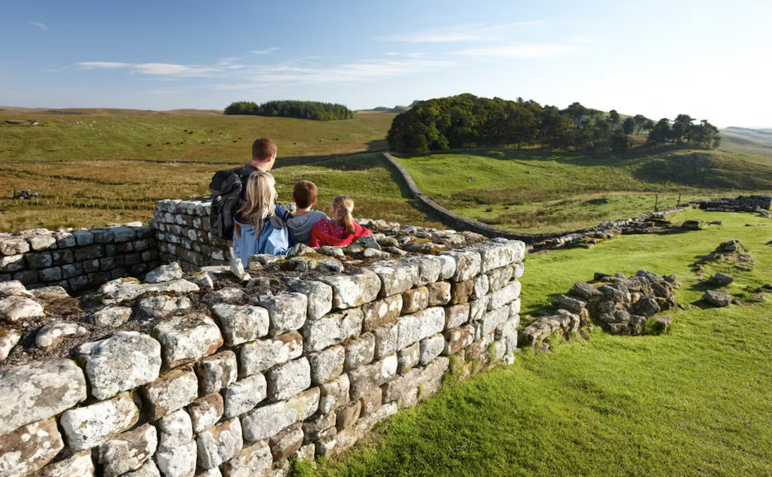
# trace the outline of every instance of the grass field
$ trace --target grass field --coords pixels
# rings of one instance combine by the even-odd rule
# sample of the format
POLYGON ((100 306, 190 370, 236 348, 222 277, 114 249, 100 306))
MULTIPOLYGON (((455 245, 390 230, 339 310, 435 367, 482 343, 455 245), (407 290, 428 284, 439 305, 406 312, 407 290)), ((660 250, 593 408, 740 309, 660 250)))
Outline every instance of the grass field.
POLYGON ((660 194, 659 207, 675 206, 680 194, 682 203, 696 198, 723 195, 735 195, 743 191, 772 191, 772 165, 744 160, 739 153, 716 151, 671 150, 647 155, 631 154, 625 157, 594 157, 526 152, 481 151, 474 153, 465 152, 399 159, 411 174, 422 192, 436 199, 444 206, 465 216, 507 229, 525 232, 549 232, 576 229, 594 225, 602 221, 626 218, 654 209, 655 194, 660 194))
POLYGON ((385 135, 395 114, 377 113, 356 113, 354 119, 342 121, 319 121, 251 116, 226 116, 216 111, 181 111, 168 113, 124 110, 77 110, 88 114, 59 114, 47 112, 28 112, 0 111, 0 162, 12 161, 25 163, 34 161, 144 159, 171 161, 183 161, 241 163, 251 161, 251 143, 257 137, 271 137, 277 141, 280 158, 303 156, 329 156, 350 154, 356 152, 386 149, 385 135), (40 121, 40 126, 9 126, 5 121, 17 119, 40 121))
MULTIPOLYGON (((183 198, 208 194, 208 186, 214 172, 225 167, 221 164, 143 163, 128 161, 79 161, 64 163, 37 163, 21 166, 0 162, 0 184, 19 184, 41 193, 39 200, 15 201, 8 198, 0 199, 0 231, 14 231, 30 228, 87 227, 100 226, 110 222, 124 223, 136 220, 146 221, 152 218, 156 200, 170 197, 183 198)), ((296 166, 274 169, 280 201, 290 201, 294 181, 303 178, 314 181, 319 188, 318 208, 325 210, 333 196, 346 192, 356 200, 356 216, 419 224, 431 223, 431 219, 412 206, 412 201, 395 181, 391 171, 384 167, 385 162, 379 154, 371 153, 333 159, 311 166, 296 166)))
POLYGON ((736 238, 748 247, 758 264, 753 272, 742 272, 724 267, 706 268, 705 273, 726 270, 737 279, 729 288, 741 298, 761 284, 772 281, 772 249, 768 227, 745 227, 746 223, 771 223, 748 214, 728 214, 688 211, 680 219, 723 220, 724 226, 697 232, 666 236, 624 236, 587 250, 577 249, 528 256, 522 294, 524 315, 546 304, 552 295, 565 292, 576 281, 591 279, 594 272, 633 274, 641 268, 663 274, 676 272, 684 287, 676 293, 686 309, 677 311, 671 333, 662 336, 616 337, 595 331, 589 340, 561 345, 549 353, 534 355, 528 349, 519 354, 514 365, 503 367, 449 388, 418 407, 389 419, 370 440, 342 458, 313 469, 301 468, 298 475, 347 476, 767 476, 772 474, 772 362, 768 358, 772 343, 772 303, 707 310, 699 299, 705 287, 691 270, 692 262, 726 240, 736 238))

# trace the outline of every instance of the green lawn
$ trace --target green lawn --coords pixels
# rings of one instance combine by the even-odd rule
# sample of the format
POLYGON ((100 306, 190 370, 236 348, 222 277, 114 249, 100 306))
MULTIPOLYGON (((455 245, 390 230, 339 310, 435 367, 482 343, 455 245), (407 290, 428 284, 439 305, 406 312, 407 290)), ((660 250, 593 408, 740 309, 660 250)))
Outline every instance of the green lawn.
POLYGON ((444 206, 465 216, 506 229, 524 232, 549 232, 571 230, 595 225, 601 221, 627 218, 654 209, 655 193, 660 194, 660 207, 676 205, 680 193, 683 201, 699 198, 736 195, 743 191, 772 191, 772 165, 745 160, 742 153, 715 151, 669 150, 642 155, 642 150, 621 157, 609 156, 597 157, 527 152, 482 151, 474 153, 439 154, 421 157, 398 159, 411 174, 422 192, 436 199, 444 206))
MULTIPOLYGON (((662 336, 614 337, 595 330, 590 340, 560 345, 552 352, 535 355, 523 349, 513 366, 505 366, 446 389, 423 404, 389 419, 365 445, 360 445, 341 459, 317 467, 313 474, 323 476, 553 476, 586 475, 609 476, 772 476, 772 363, 768 357, 772 344, 772 303, 705 310, 699 299, 703 288, 690 267, 697 257, 712 251, 721 241, 740 238, 758 262, 753 272, 731 271, 737 281, 729 287, 742 298, 761 284, 772 281, 772 250, 769 227, 745 227, 746 223, 771 223, 748 214, 727 214, 690 211, 680 217, 723 221, 724 225, 697 232, 665 236, 623 236, 589 250, 577 249, 528 256, 523 284, 523 314, 547 304, 551 295, 567 291, 575 281, 591 279, 594 271, 633 273, 641 268, 663 274, 676 272, 683 285, 677 296, 686 309, 677 311, 671 333, 662 336)), ((729 268, 706 268, 706 274, 729 268)))

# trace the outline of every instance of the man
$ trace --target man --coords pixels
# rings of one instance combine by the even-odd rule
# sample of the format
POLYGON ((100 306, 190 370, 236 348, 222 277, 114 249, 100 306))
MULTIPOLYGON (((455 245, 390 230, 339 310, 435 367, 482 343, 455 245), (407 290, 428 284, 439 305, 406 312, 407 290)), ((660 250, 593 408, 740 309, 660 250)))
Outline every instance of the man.
POLYGON ((257 138, 252 145, 252 161, 238 171, 239 175, 248 179, 250 174, 258 170, 265 172, 270 172, 275 162, 277 154, 277 148, 276 144, 272 139, 266 138, 257 138))

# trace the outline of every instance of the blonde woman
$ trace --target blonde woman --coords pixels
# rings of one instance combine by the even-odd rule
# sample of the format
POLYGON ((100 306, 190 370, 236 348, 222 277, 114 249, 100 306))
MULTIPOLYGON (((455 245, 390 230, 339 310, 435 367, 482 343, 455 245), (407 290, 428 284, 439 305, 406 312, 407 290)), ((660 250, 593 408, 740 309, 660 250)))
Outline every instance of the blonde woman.
POLYGON ((286 225, 286 216, 286 212, 276 205, 275 178, 269 173, 258 170, 250 175, 246 188, 246 203, 239 209, 235 222, 233 242, 233 247, 235 258, 239 258, 246 268, 249 256, 257 254, 287 255, 294 244, 290 233, 286 225))
POLYGON ((354 201, 347 195, 339 195, 333 199, 329 209, 329 218, 321 220, 315 223, 311 231, 311 237, 308 244, 312 247, 329 246, 343 246, 348 245, 363 236, 370 235, 372 232, 356 223, 353 219, 354 201))

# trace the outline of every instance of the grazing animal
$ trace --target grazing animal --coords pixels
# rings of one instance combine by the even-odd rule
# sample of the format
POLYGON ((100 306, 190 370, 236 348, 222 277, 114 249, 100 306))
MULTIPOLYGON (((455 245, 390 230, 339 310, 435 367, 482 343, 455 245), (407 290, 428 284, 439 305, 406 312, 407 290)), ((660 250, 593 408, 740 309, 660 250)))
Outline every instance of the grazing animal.
POLYGON ((167 145, 168 145, 172 144, 169 142, 164 143, 167 145))
POLYGON ((474 178, 470 176, 469 178, 468 176, 468 181, 470 182, 474 181, 474 178))
POLYGON ((147 147, 151 147, 153 145, 151 144, 147 144, 147 147))

